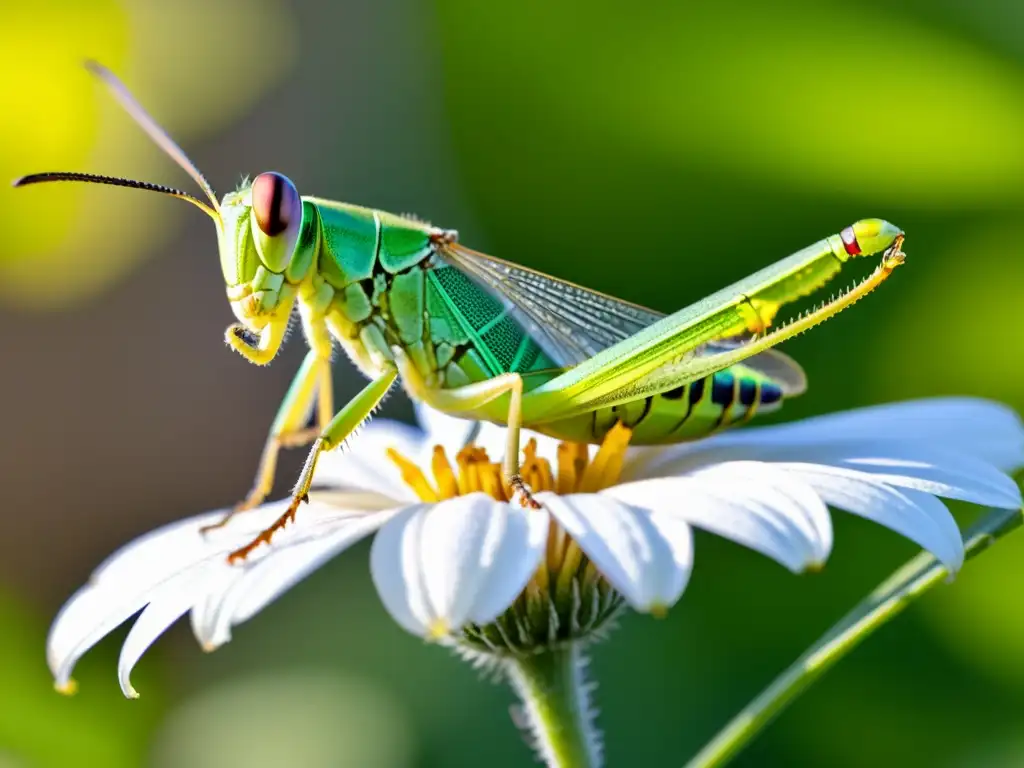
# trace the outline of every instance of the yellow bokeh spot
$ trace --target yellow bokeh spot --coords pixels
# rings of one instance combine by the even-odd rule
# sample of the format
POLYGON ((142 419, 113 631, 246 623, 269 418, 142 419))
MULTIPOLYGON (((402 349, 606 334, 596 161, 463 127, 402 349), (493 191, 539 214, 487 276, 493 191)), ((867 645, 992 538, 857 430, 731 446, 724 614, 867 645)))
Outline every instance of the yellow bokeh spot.
POLYGON ((9 189, 10 180, 30 172, 65 169, 84 170, 96 141, 102 107, 81 62, 88 56, 101 59, 117 70, 124 69, 129 41, 128 21, 122 8, 109 0, 87 3, 50 1, 30 4, 14 4, 5 10, 3 27, 0 33, 0 65, 9 75, 4 84, 4 118, 0 123, 0 193, 0 222, 5 236, 0 258, 0 266, 6 267, 58 246, 70 233, 75 211, 84 196, 84 188, 61 184, 28 192, 9 189))
MULTIPOLYGON (((178 221, 194 212, 177 202, 161 196, 73 184, 54 184, 13 190, 8 182, 29 173, 64 170, 123 176, 186 187, 191 183, 111 99, 82 66, 86 59, 98 60, 118 74, 152 114, 188 152, 190 139, 229 127, 268 89, 274 87, 289 70, 297 49, 295 28, 281 0, 227 0, 213 4, 192 0, 163 4, 108 0, 43 0, 29 4, 9 4, 0 31, 0 62, 6 75, 0 139, 0 226, 5 235, 0 253, 0 302, 31 308, 60 306, 98 292, 165 241, 178 221), (274 56, 247 56, 253 49, 273 49, 274 56), (245 70, 232 74, 233 64, 245 57, 245 70), (188 56, 179 53, 187 42, 188 56)), ((210 229, 210 260, 216 263, 216 240, 210 229)))

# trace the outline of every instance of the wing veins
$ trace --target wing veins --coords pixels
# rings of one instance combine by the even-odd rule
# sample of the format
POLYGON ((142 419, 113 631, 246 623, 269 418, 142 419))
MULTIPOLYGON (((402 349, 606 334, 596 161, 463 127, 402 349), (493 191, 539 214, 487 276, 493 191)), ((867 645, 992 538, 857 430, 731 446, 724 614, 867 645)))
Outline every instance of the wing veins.
MULTIPOLYGON (((501 302, 558 365, 572 368, 621 343, 666 318, 664 314, 452 243, 443 245, 438 251, 442 260, 459 269, 501 302)), ((647 392, 678 387, 680 374, 691 368, 705 368, 708 361, 695 365, 694 357, 715 358, 732 352, 748 340, 720 338, 708 341, 639 378, 626 388, 647 392)), ((807 386, 801 367, 785 354, 769 349, 757 353, 742 362, 745 366, 761 372, 779 383, 788 396, 801 394, 807 386)), ((742 281, 673 315, 700 315, 716 299, 740 287, 742 281)))

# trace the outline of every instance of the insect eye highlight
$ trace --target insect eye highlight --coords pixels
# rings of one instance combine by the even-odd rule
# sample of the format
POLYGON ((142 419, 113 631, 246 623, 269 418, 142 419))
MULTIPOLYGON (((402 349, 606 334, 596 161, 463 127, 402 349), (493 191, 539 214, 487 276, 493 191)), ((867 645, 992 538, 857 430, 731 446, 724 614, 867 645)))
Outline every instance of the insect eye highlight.
POLYGON ((302 203, 295 185, 285 176, 276 172, 265 172, 257 176, 252 183, 251 191, 253 216, 260 230, 269 237, 273 237, 300 223, 302 215, 302 203))

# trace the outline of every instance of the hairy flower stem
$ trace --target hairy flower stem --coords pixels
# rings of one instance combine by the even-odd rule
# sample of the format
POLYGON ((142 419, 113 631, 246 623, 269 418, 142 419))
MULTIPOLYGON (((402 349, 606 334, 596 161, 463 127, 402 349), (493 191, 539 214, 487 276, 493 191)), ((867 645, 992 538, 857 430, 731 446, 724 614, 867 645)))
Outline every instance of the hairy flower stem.
POLYGON ((523 702, 526 728, 540 756, 550 768, 595 768, 600 765, 600 740, 593 723, 593 713, 589 701, 590 686, 584 681, 584 668, 587 662, 576 643, 537 654, 514 658, 506 662, 506 670, 513 687, 523 702))
MULTIPOLYGON (((853 609, 736 716, 687 764, 687 768, 710 768, 725 765, 771 722, 776 716, 824 673, 866 638, 898 614, 912 602, 946 579, 949 573, 931 554, 922 552, 899 569, 853 609)), ((1000 538, 1016 528, 1024 521, 1021 510, 993 509, 968 530, 965 541, 966 559, 979 554, 1000 538)))

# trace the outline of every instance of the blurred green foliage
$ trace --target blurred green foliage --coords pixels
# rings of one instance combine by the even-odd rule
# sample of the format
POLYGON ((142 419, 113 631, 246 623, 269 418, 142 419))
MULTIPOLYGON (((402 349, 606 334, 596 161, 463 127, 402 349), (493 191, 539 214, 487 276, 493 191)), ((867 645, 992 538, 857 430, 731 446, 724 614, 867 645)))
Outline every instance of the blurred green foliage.
MULTIPOLYGON (((147 178, 167 163, 150 142, 91 79, 82 66, 84 59, 96 59, 122 74, 147 94, 147 106, 161 115, 167 129, 185 140, 226 126, 287 71, 294 56, 294 39, 286 9, 276 0, 156 3, 143 0, 47 0, 4 7, 4 26, 0 36, 0 61, 13 75, 5 88, 4 117, 0 124, 0 175, 10 179, 34 171, 90 168, 99 173, 147 178), (223 76, 239 56, 258 46, 273 47, 274 57, 251 57, 241 78, 223 76), (189 56, 178 55, 182 40, 189 40, 189 56)), ((150 195, 124 195, 100 200, 80 185, 55 185, 17 194, 5 184, 0 187, 0 220, 6 239, 0 258, 0 301, 24 307, 58 307, 106 288, 150 248, 167 238, 181 211, 150 195), (99 252, 99 258, 82 257, 99 252)))
MULTIPOLYGON (((12 77, 0 132, 0 170, 7 176, 66 167, 180 183, 173 169, 80 73, 78 59, 95 55, 119 71, 224 189, 240 175, 275 168, 290 174, 304 193, 423 214, 493 253, 669 312, 864 216, 883 216, 906 228, 908 263, 883 289, 841 317, 785 346, 808 369, 811 391, 785 409, 782 419, 928 394, 976 394, 1024 408, 1024 362, 1018 317, 1024 270, 1019 234, 1024 187, 1024 7, 1016 2, 832 0, 726 4, 438 0, 433 6, 398 0, 373 4, 313 2, 76 4, 19 5, 0 30, 0 55, 12 77)), ((384 615, 369 581, 365 545, 324 568, 238 632, 231 646, 203 657, 182 629, 160 643, 139 667, 140 702, 119 702, 114 677, 117 639, 107 640, 83 662, 83 692, 69 702, 53 694, 42 667, 43 627, 61 595, 32 595, 29 578, 8 577, 20 601, 0 610, 0 751, 28 765, 157 765, 311 765, 523 765, 530 757, 506 716, 510 696, 441 651, 404 634, 384 615)), ((1015 597, 1024 578, 1024 536, 1010 538, 870 641, 787 712, 737 764, 746 766, 1017 765, 1023 760, 1024 622, 1015 597)), ((773 676, 914 549, 892 534, 837 513, 835 553, 825 573, 798 578, 751 553, 698 533, 695 574, 684 600, 663 622, 631 615, 593 661, 610 765, 679 765, 773 676)), ((9 236, 0 255, 0 297, 12 304, 60 312, 62 330, 86 322, 90 305, 68 306, 76 296, 114 303, 126 323, 145 310, 223 318, 213 233, 172 201, 106 190, 68 188, 1 193, 0 220, 9 236), (168 242, 157 272, 171 288, 140 293, 125 268, 168 242), (192 261, 182 253, 193 240, 204 244, 192 261), (185 304, 181 285, 204 287, 185 304)), ((183 477, 225 476, 205 506, 227 503, 242 491, 258 450, 258 429, 228 456, 199 446, 183 477)), ((188 402, 205 435, 239 428, 237 419, 270 423, 272 410, 244 412, 253 391, 278 395, 255 371, 244 370, 236 416, 214 403, 188 402)), ((137 374, 125 351, 106 352, 102 377, 121 384, 137 374)), ((154 499, 185 482, 156 470, 132 477, 154 499)), ((66 592, 86 575, 40 556, 38 568, 66 592)), ((52 450, 49 470, 62 483, 83 459, 71 449, 52 450)), ((96 452, 119 439, 99 410, 92 414, 96 452)), ((206 366, 205 349, 157 362, 185 372, 206 366)), ((7 314, 11 337, 43 323, 40 313, 7 314)), ((67 506, 102 526, 109 509, 86 499, 67 506)), ((153 410, 176 408, 171 384, 146 394, 153 410)), ((0 461, 23 450, 28 430, 0 444, 0 461)), ((47 351, 22 349, 13 365, 30 370, 47 351)), ((45 410, 28 378, 18 406, 45 410)), ((196 434, 157 434, 172 446, 194 446, 196 434)), ((274 368, 282 386, 297 352, 274 368)), ((340 387, 347 393, 359 384, 346 367, 340 387)), ((104 350, 102 337, 90 337, 78 346, 104 350)))
POLYGON ((110 666, 115 662, 110 654, 101 654, 106 668, 95 665, 99 658, 82 665, 76 678, 87 687, 81 697, 70 699, 57 695, 46 670, 39 662, 45 639, 44 618, 8 595, 0 594, 0 656, 3 660, 0 671, 0 757, 9 756, 13 766, 28 765, 43 768, 59 768, 73 764, 130 768, 142 764, 153 732, 164 707, 159 696, 147 707, 135 708, 108 685, 110 666))

